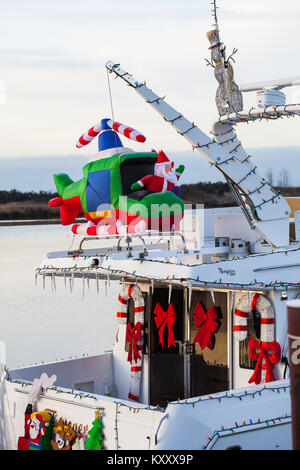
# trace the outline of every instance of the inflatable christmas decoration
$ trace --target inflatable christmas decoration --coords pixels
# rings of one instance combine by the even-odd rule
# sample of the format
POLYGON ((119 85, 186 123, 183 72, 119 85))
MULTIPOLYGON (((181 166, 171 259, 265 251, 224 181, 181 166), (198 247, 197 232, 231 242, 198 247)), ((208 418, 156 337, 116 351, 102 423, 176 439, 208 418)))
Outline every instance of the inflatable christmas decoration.
POLYGON ((180 191, 177 185, 179 179, 184 170, 184 166, 180 165, 175 171, 174 168, 174 162, 171 163, 168 158, 163 151, 159 151, 157 161, 155 165, 155 174, 147 175, 142 178, 131 186, 132 191, 141 190, 139 189, 144 188, 154 193, 166 191, 171 191, 180 196, 180 191))
POLYGON ((75 182, 66 174, 54 174, 54 181, 59 195, 48 202, 51 207, 60 207, 61 224, 69 225, 74 223, 79 214, 83 214, 88 223, 82 224, 73 224, 72 229, 73 233, 91 235, 141 232, 150 229, 169 231, 175 229, 183 215, 183 203, 179 197, 178 180, 185 167, 181 166, 174 172, 173 166, 163 152, 135 152, 129 148, 124 147, 118 134, 121 134, 137 142, 145 142, 146 138, 138 131, 130 127, 108 119, 102 119, 100 123, 96 124, 80 137, 77 143, 77 148, 83 147, 91 142, 94 138, 98 136, 98 151, 83 168, 83 178, 75 182))

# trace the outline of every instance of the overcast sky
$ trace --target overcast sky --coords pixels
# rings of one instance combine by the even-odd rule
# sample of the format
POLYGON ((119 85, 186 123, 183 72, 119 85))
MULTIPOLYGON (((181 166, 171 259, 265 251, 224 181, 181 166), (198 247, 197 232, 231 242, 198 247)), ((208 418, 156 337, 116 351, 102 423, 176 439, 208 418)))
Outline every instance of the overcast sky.
MULTIPOLYGON (((148 85, 174 107, 208 133, 213 120, 217 115, 214 100, 217 83, 214 78, 212 68, 206 66, 204 59, 209 58, 208 43, 205 33, 212 28, 211 0, 113 0, 15 0, 11 2, 0 0, 1 11, 0 24, 0 98, 5 88, 5 103, 0 104, 0 158, 27 157, 35 156, 39 158, 80 153, 84 164, 97 147, 95 141, 80 151, 75 148, 77 138, 92 125, 102 118, 111 116, 106 69, 105 64, 107 60, 115 61, 141 81, 146 80, 148 85)), ((235 80, 239 83, 300 76, 299 49, 300 0, 219 0, 219 24, 222 38, 229 52, 236 46, 235 80)), ((147 137, 146 144, 134 144, 123 138, 123 144, 136 150, 163 149, 168 152, 190 150, 190 145, 169 126, 130 88, 121 79, 115 80, 110 76, 115 119, 142 131, 147 137)), ((246 148, 299 145, 299 118, 269 123, 244 124, 237 127, 238 133, 246 148)), ((288 102, 300 102, 300 87, 287 91, 288 102)), ((255 95, 246 96, 246 103, 255 104, 255 95)))

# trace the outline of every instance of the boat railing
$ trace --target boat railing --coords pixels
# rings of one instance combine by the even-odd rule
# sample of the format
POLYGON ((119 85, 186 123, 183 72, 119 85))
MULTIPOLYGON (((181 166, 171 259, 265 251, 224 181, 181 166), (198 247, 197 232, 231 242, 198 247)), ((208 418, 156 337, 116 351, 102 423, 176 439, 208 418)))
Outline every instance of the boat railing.
POLYGON ((179 249, 186 253, 188 252, 184 235, 180 232, 153 232, 149 231, 142 234, 107 235, 94 237, 83 237, 80 241, 78 248, 73 250, 53 252, 48 253, 48 258, 76 257, 77 256, 105 256, 119 253, 126 252, 127 257, 131 258, 135 254, 139 254, 140 259, 141 258, 148 256, 149 252, 159 249, 159 250, 169 252, 173 249, 179 249), (117 241, 117 243, 107 244, 104 246, 98 246, 94 248, 83 248, 83 245, 95 241, 101 242, 106 241, 112 242, 117 241), (180 238, 180 247, 175 247, 175 239, 180 238), (135 241, 140 241, 141 245, 134 244, 135 241))

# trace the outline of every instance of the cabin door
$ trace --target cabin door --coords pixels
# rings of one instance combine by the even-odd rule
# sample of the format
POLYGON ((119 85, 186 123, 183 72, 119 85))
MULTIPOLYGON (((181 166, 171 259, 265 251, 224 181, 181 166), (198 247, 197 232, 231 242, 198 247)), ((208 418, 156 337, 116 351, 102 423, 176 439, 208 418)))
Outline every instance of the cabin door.
POLYGON ((185 394, 184 366, 185 366, 184 356, 182 353, 182 345, 184 341, 184 311, 185 313, 184 289, 173 287, 171 294, 171 300, 169 304, 169 289, 166 287, 155 287, 153 290, 152 299, 150 307, 150 317, 149 321, 150 331, 149 345, 150 365, 150 405, 166 405, 168 402, 184 398, 185 394), (164 315, 163 312, 168 312, 168 323, 155 320, 160 314, 162 319, 164 315), (168 310, 170 304, 173 304, 173 311, 168 310), (169 316, 174 317, 172 321, 169 316), (158 315, 153 312, 158 312, 158 315))
POLYGON ((189 310, 189 375, 189 390, 187 394, 190 397, 209 394, 230 389, 229 361, 230 355, 230 345, 231 335, 228 336, 230 329, 228 310, 228 292, 215 292, 214 290, 213 295, 210 291, 202 290, 193 290, 192 295, 191 304, 189 310), (203 323, 203 316, 204 312, 210 318, 215 317, 212 330, 210 334, 212 323, 203 323), (199 322, 201 318, 203 327, 199 327, 199 322), (194 343, 195 339, 200 341, 194 343))

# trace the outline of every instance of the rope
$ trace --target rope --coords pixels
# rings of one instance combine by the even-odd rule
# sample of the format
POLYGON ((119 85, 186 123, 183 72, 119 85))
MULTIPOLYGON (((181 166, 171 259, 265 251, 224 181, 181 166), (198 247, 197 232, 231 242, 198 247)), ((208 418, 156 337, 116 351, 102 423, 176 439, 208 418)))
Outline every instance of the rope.
MULTIPOLYGON (((115 122, 114 115, 113 107, 112 96, 110 83, 109 72, 107 68, 107 77, 108 85, 109 95, 111 111, 112 121, 115 122)), ((115 143, 115 147, 117 147, 117 142, 116 133, 114 133, 115 143)))

